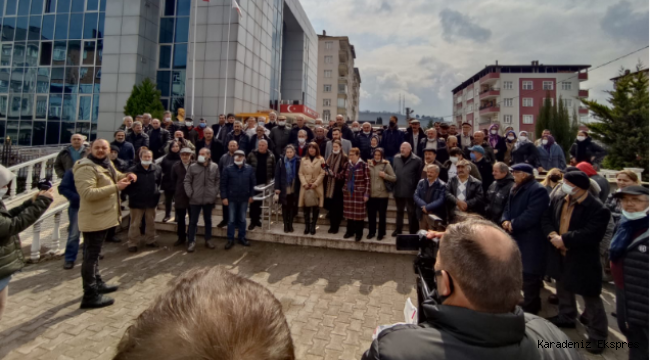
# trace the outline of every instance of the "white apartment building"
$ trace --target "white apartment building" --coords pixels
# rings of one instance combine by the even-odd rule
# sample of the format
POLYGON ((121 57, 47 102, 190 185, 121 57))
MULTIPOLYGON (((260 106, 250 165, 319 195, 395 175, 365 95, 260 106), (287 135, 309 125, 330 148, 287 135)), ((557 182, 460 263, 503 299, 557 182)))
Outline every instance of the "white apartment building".
POLYGON ((342 114, 347 121, 354 121, 358 119, 359 111, 359 96, 361 80, 359 69, 354 67, 354 61, 356 57, 354 46, 350 44, 348 36, 327 36, 324 30, 322 35, 318 35, 319 44, 318 49, 318 67, 317 110, 325 121, 332 119, 338 114, 342 114))
POLYGON ((499 124, 501 129, 512 125, 515 132, 526 131, 534 133, 535 123, 541 107, 548 95, 555 102, 562 98, 564 105, 569 108, 569 115, 578 114, 579 121, 587 122, 588 110, 580 106, 579 98, 589 97, 589 91, 580 89, 580 83, 589 79, 586 71, 591 65, 543 65, 534 60, 530 65, 489 65, 467 80, 453 90, 453 108, 455 122, 459 125, 465 122, 472 124, 474 130, 486 129, 492 124, 499 124))

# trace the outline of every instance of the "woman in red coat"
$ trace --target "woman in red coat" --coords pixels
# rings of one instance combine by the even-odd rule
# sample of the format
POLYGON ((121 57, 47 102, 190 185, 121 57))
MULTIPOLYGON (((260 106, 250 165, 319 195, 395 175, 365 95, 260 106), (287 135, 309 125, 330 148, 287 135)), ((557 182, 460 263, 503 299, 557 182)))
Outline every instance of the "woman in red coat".
POLYGON ((346 239, 356 235, 355 241, 359 241, 362 239, 364 224, 364 220, 366 216, 366 207, 365 205, 369 198, 370 190, 370 180, 368 166, 360 157, 360 149, 355 147, 350 150, 349 158, 350 162, 346 173, 345 184, 343 191, 344 195, 344 216, 347 220, 347 230, 344 236, 346 239))

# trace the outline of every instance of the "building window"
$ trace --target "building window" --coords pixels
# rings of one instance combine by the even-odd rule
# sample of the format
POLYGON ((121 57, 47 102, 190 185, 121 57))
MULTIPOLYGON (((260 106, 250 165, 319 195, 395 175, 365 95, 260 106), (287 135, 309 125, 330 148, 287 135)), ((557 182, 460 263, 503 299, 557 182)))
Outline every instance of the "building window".
POLYGON ((328 93, 331 92, 332 85, 324 85, 324 92, 328 93))
POLYGON ((513 98, 504 98, 504 99, 503 103, 504 107, 512 107, 513 105, 513 98))
POLYGON ((533 99, 531 98, 523 98, 522 101, 522 106, 525 107, 532 107, 533 105, 533 99))
POLYGON ((513 88, 513 82, 511 81, 504 81, 503 84, 503 89, 506 90, 512 90, 513 88))
POLYGON ((338 93, 341 94, 346 94, 347 92, 347 85, 345 84, 338 84, 338 93))
POLYGON ((324 122, 326 122, 330 121, 331 117, 331 115, 330 110, 324 110, 323 113, 323 118, 324 122))
POLYGON ((572 106, 572 99, 563 99, 563 104, 565 108, 571 108, 572 106))
POLYGON ((562 82, 561 85, 562 86, 562 90, 572 90, 572 83, 570 82, 562 82))
POLYGON ((323 105, 324 107, 328 107, 331 106, 331 99, 323 99, 323 105))
POLYGON ((543 84, 543 90, 553 90, 553 82, 551 81, 544 81, 543 84))
POLYGON ((325 70, 324 73, 324 77, 327 78, 331 78, 332 76, 332 70, 325 70))
POLYGON ((477 88, 474 90, 474 96, 478 96, 479 94, 479 90, 481 89, 477 88))
POLYGON ((469 104, 467 108, 467 109, 468 114, 469 112, 473 112, 473 104, 469 104))
POLYGON ((533 124, 533 119, 534 121, 533 115, 523 115, 523 124, 533 124))
POLYGON ((179 108, 185 108, 185 91, 186 73, 189 45, 188 46, 190 26, 189 24, 190 0, 164 0, 159 30, 159 46, 158 69, 156 81, 157 86, 161 93, 161 101, 166 110, 174 112, 179 108))
POLYGON ((325 49, 327 50, 331 50, 333 47, 333 42, 331 41, 326 41, 325 44, 325 49))
POLYGON ((326 64, 330 64, 333 63, 333 57, 331 56, 325 56, 325 62, 326 64))
POLYGON ((533 90, 533 82, 531 81, 523 81, 522 84, 522 89, 525 90, 533 90))
POLYGON ((503 120, 504 124, 511 124, 512 122, 512 117, 514 116, 510 115, 504 115, 503 120))
POLYGON ((346 108, 347 106, 347 100, 342 98, 338 98, 337 101, 337 106, 340 108, 346 108))

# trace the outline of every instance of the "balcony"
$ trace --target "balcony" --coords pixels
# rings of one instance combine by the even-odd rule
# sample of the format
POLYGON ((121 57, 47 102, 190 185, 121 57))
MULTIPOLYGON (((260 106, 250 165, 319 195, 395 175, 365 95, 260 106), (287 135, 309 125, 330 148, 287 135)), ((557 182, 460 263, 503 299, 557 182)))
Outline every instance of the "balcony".
POLYGON ((489 73, 482 77, 479 81, 481 84, 486 83, 493 83, 499 80, 500 78, 500 73, 495 73, 497 72, 493 73, 489 73))
POLYGON ((491 99, 500 96, 500 89, 492 88, 490 89, 488 89, 480 93, 479 98, 481 100, 491 99))
POLYGON ((489 104, 480 107, 480 114, 482 117, 485 116, 498 113, 500 112, 500 106, 495 104, 489 104))
POLYGON ((585 107, 581 107, 583 106, 579 107, 579 111, 578 111, 580 115, 587 115, 589 114, 589 110, 585 107))
POLYGON ((582 72, 578 74, 578 79, 580 82, 589 80, 588 79, 588 73, 586 72, 582 72))
POLYGON ((579 90, 579 94, 578 97, 583 98, 588 98, 589 96, 589 90, 579 90))
POLYGON ((463 106, 462 102, 460 102, 456 104, 456 107, 459 109, 461 109, 463 106))

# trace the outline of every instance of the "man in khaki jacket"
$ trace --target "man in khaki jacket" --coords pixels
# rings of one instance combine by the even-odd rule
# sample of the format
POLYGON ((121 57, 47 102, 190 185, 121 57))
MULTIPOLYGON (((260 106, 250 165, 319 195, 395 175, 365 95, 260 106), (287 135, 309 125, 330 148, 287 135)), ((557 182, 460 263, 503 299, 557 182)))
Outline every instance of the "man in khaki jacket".
POLYGON ((110 148, 108 141, 99 139, 92 143, 91 154, 76 163, 73 169, 75 184, 80 197, 80 205, 78 221, 79 230, 83 232, 84 244, 84 252, 81 272, 84 291, 81 308, 98 308, 112 305, 114 300, 101 294, 117 291, 117 286, 109 286, 102 281, 98 269, 98 261, 102 246, 109 230, 120 224, 121 217, 119 192, 127 187, 132 181, 136 181, 137 177, 133 174, 122 174, 114 168, 109 158, 110 148))

